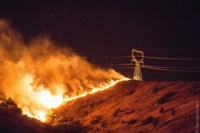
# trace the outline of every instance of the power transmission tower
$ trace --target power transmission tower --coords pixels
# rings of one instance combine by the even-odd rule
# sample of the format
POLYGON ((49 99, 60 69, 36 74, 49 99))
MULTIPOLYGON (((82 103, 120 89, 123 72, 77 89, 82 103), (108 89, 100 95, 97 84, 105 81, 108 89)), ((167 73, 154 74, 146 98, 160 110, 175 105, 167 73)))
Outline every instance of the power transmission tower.
POLYGON ((142 81, 143 81, 141 70, 141 66, 142 68, 144 64, 143 58, 144 60, 144 52, 139 50, 133 49, 132 50, 132 63, 135 63, 135 67, 134 71, 133 80, 142 81))

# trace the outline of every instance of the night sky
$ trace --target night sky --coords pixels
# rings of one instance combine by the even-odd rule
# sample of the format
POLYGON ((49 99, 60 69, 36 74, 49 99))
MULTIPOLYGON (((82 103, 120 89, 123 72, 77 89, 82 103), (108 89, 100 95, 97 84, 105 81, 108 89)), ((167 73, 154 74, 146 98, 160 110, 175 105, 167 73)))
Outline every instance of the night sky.
MULTIPOLYGON (((131 57, 121 58, 123 56, 131 56, 131 52, 132 48, 143 50, 145 55, 148 56, 176 58, 200 58, 199 49, 200 51, 200 3, 196 0, 156 0, 152 1, 138 0, 112 0, 102 1, 96 0, 90 1, 86 0, 74 1, 71 2, 67 0, 53 1, 21 1, 12 1, 0 0, 0 17, 11 21, 14 28, 21 32, 24 37, 25 42, 41 34, 48 34, 53 41, 57 42, 58 45, 65 46, 72 48, 75 52, 84 57, 89 61, 100 67, 110 67, 121 73, 127 77, 132 78, 133 74, 133 70, 126 66, 117 66, 112 64, 130 64, 131 60, 131 57), (119 58, 111 58, 113 57, 121 57, 119 58)), ((200 72, 179 72, 142 69, 143 76, 144 80, 179 81, 200 81, 200 72)), ((186 61, 188 60, 158 60, 145 58, 144 61, 145 65, 153 66, 176 67, 188 67, 186 68, 200 67, 200 60, 186 61)), ((195 70, 200 71, 200 69, 195 68, 195 70)))

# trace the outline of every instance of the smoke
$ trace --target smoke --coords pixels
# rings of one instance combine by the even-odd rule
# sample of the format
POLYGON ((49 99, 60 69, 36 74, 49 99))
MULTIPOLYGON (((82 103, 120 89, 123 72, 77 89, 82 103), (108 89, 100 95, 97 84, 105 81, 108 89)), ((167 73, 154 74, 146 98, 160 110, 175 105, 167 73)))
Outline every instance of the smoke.
POLYGON ((91 91, 93 88, 97 88, 103 85, 108 83, 112 80, 116 80, 125 78, 120 74, 111 69, 106 70, 96 67, 88 62, 83 58, 78 55, 73 51, 69 48, 63 48, 53 42, 46 36, 40 36, 35 38, 31 40, 26 44, 23 40, 23 38, 21 34, 15 30, 11 29, 11 25, 8 21, 0 20, 0 89, 6 98, 10 97, 21 106, 24 110, 26 109, 29 113, 34 114, 38 108, 47 108, 48 105, 43 98, 47 98, 51 95, 54 99, 55 105, 49 107, 54 107, 62 101, 66 97, 71 97, 83 94, 83 93, 91 91))

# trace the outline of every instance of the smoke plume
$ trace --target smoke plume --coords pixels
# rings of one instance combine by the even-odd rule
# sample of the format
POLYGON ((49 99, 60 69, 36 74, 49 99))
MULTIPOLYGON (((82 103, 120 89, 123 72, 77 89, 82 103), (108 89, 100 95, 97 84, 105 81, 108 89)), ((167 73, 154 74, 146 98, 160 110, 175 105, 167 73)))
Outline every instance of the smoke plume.
MULTIPOLYGON (((83 94, 83 93, 91 91, 93 88, 97 88, 109 83, 112 79, 113 80, 123 79, 124 77, 120 74, 111 69, 106 70, 96 67, 88 62, 83 58, 78 55, 73 51, 69 48, 63 48, 57 44, 53 42, 46 36, 40 36, 30 40, 29 43, 25 43, 21 34, 15 30, 11 29, 11 25, 8 21, 0 20, 0 90, 6 98, 11 97, 25 112, 30 114, 35 115, 39 112, 45 114, 48 109, 58 106, 66 97, 71 97, 83 94), (45 98, 49 100, 45 102, 45 98), (48 105, 51 101, 52 105, 48 105)), ((38 113, 37 117, 41 117, 38 113)))

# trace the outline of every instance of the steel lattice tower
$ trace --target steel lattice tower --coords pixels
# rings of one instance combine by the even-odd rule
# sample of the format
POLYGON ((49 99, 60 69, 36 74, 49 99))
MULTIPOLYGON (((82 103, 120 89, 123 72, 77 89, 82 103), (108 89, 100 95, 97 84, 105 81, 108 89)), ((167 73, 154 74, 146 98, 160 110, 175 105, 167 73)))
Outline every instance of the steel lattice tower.
POLYGON ((143 57, 144 59, 144 52, 139 50, 133 49, 132 50, 132 64, 134 61, 135 65, 134 71, 133 80, 142 81, 143 81, 141 70, 141 66, 142 68, 144 64, 143 57))

